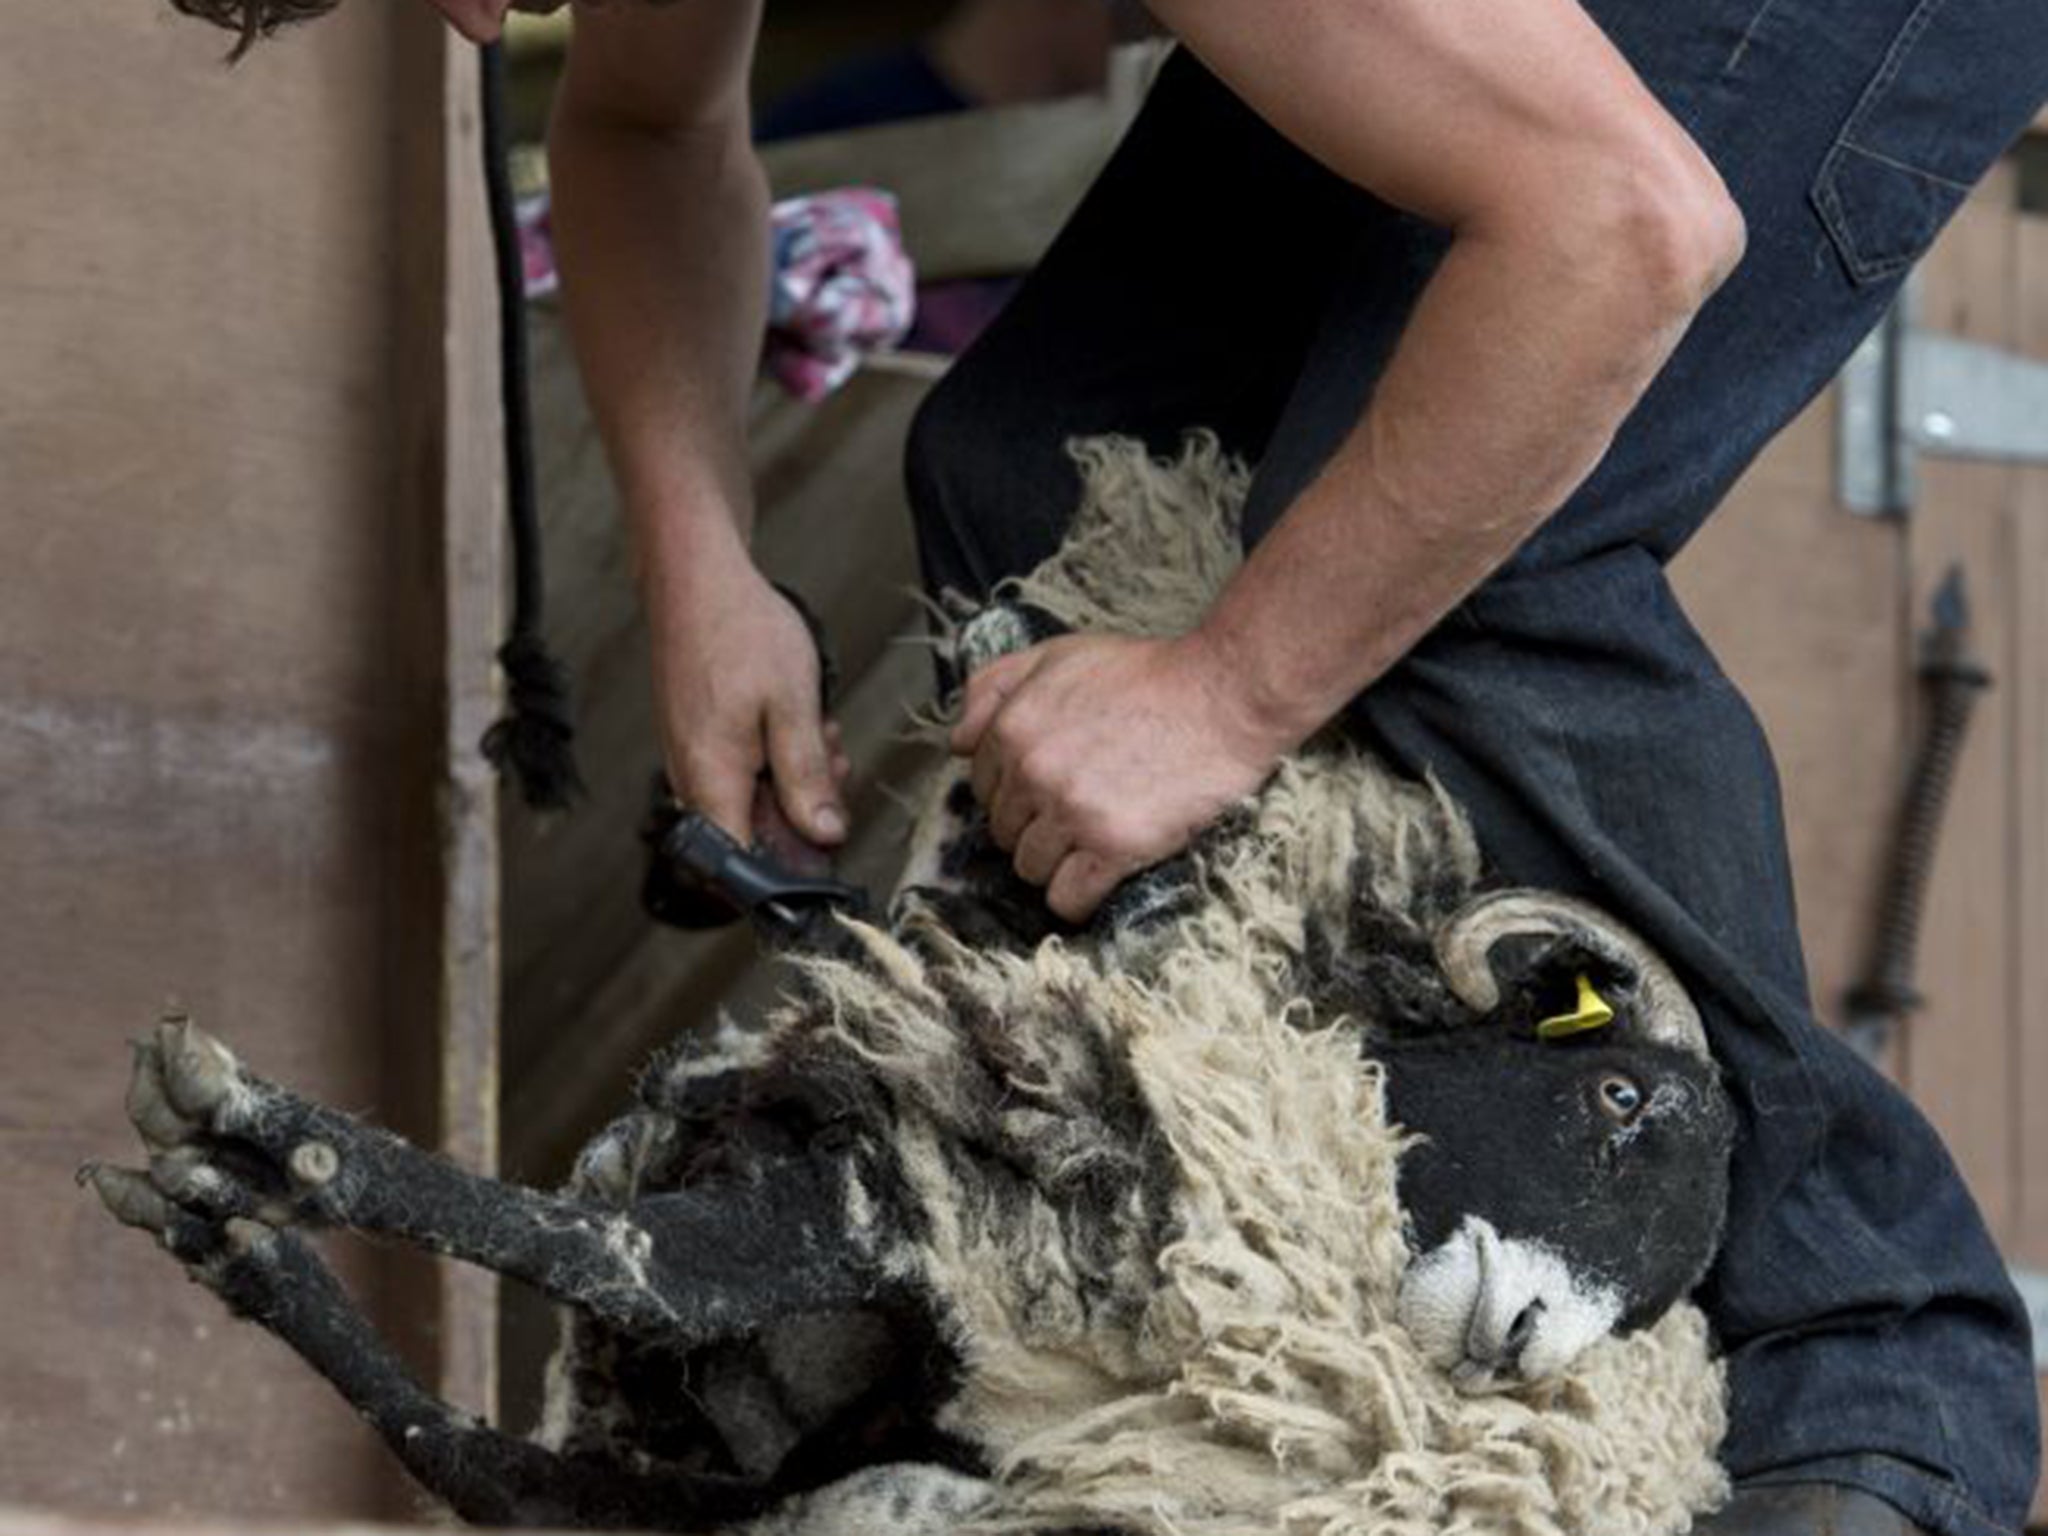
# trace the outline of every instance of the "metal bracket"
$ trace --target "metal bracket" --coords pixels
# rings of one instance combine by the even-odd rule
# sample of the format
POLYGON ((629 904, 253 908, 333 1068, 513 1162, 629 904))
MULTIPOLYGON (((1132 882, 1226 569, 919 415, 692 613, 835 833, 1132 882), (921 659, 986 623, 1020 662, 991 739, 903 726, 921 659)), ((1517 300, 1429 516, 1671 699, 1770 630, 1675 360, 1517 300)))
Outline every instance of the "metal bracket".
POLYGON ((2048 363, 1918 327, 1914 322, 1915 290, 1909 283, 1883 321, 1857 349, 1840 374, 1836 436, 1838 493, 1848 510, 1867 516, 1896 516, 1909 511, 1917 495, 1917 461, 1920 456, 2048 464, 2048 363))

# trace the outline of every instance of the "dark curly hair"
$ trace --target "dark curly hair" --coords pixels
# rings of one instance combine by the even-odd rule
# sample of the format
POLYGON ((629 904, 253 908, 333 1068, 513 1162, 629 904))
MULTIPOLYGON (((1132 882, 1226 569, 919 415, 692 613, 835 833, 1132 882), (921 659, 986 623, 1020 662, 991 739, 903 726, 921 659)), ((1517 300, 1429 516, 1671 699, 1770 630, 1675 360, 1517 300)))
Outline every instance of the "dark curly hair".
POLYGON ((282 26, 312 19, 330 12, 339 0, 170 0, 173 7, 180 13, 202 19, 238 34, 238 39, 229 56, 231 61, 240 58, 258 39, 269 35, 282 26))

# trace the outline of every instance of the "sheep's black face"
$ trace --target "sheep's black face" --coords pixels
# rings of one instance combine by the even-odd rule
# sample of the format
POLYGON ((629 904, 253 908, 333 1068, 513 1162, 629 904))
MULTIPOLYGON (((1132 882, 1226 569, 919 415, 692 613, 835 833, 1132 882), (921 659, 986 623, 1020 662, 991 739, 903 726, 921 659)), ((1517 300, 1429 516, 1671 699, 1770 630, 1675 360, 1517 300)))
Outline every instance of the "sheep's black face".
POLYGON ((1632 1038, 1624 1020, 1572 1041, 1548 1042, 1482 1025, 1384 1046, 1390 1119, 1425 1138, 1401 1159, 1400 1188, 1417 1257, 1403 1283, 1401 1317, 1426 1353, 1466 1386, 1479 1388, 1554 1375, 1599 1337, 1652 1323, 1697 1283, 1717 1245, 1725 1208, 1733 1113, 1711 1065, 1677 1048, 1632 1038))

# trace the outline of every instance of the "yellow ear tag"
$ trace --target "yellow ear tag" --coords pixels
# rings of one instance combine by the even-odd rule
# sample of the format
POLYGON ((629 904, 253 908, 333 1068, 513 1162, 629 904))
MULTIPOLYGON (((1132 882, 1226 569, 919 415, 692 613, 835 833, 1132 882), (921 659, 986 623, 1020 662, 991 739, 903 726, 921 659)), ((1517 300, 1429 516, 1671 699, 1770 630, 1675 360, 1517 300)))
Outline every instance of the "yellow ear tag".
POLYGON ((1614 1010, 1596 991, 1584 973, 1577 976, 1577 1003, 1573 1012, 1546 1018, 1536 1025, 1536 1034, 1541 1041, 1561 1039, 1606 1026, 1614 1019, 1614 1010))

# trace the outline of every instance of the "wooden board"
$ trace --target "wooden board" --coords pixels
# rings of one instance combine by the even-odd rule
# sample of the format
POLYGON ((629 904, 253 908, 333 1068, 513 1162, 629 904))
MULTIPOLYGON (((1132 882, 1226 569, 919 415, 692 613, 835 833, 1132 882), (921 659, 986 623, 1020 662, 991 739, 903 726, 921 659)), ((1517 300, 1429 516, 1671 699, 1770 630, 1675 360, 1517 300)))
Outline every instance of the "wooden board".
MULTIPOLYGON (((415 1507, 396 1466, 324 1383, 257 1330, 236 1324, 141 1235, 118 1230, 70 1180, 83 1159, 136 1160, 122 1111, 127 1047, 172 1002, 189 1008, 265 1072, 432 1140, 444 1118, 467 1156, 488 1149, 473 1055, 460 1114, 436 1113, 442 1031, 474 1051, 493 986, 489 792, 446 819, 450 741, 476 728, 489 677, 472 645, 497 588, 493 512, 443 424, 447 382, 471 366, 466 348, 445 346, 454 277, 418 244, 444 240, 443 144, 460 72, 423 7, 358 7, 225 71, 223 35, 154 7, 56 6, 39 15, 0 97, 0 133, 13 146, 0 311, 0 511, 11 568, 0 633, 0 968, 10 980, 10 1069, 0 1081, 0 1192, 11 1256, 0 1270, 0 1487, 10 1499, 92 1516, 357 1517, 415 1507), (451 487, 472 498, 452 531, 440 518, 451 487), (415 168, 403 147, 425 141, 433 164, 415 168), (455 651, 471 658, 453 687, 444 678, 455 651)), ((460 1332, 436 1273, 357 1247, 340 1267, 430 1375, 444 1353, 473 1392, 488 1392, 488 1326, 460 1332)))
MULTIPOLYGON (((2017 1263, 2048 1271, 2048 468, 2033 468, 2020 475, 2014 502, 2012 643, 2006 683, 2012 746, 2013 830, 2014 1038, 2018 1064, 2011 1075, 2016 1134, 2015 1198, 2006 1250, 2017 1263)), ((2048 214, 2021 216, 2016 235, 2017 347, 2027 355, 2048 361, 2048 214)), ((2037 1486, 2031 1520, 2034 1528, 2048 1528, 2048 1479, 2037 1486)), ((2048 1423, 2048 1375, 2040 1380, 2044 1423, 2048 1423)))
MULTIPOLYGON (((504 460, 496 282, 483 180, 478 55, 451 44, 437 17, 408 11, 394 62, 399 133, 395 220, 415 236, 400 244, 396 327, 400 380, 394 399, 398 473, 407 478, 394 533, 396 569, 416 575, 409 599, 393 606, 394 686, 410 731, 392 841, 403 888, 428 894, 392 928, 396 1043, 390 1094, 394 1110, 457 1162, 488 1173, 498 1162, 500 972, 497 780, 478 744, 503 707, 493 655, 503 636, 504 460)), ((497 1278, 484 1269, 424 1260, 414 1266, 431 1329, 415 1344, 445 1398, 487 1415, 497 1399, 497 1278)))
MULTIPOLYGON (((2020 1066, 2013 1079, 2021 1110, 2017 1117, 2020 1177, 2012 1243, 2019 1261, 2048 1270, 2048 1178, 2038 1171, 2048 1168, 2048 470, 2036 468, 2021 475, 2015 499, 2012 573, 2020 595, 2013 605, 2011 659, 2005 684, 2011 715, 2016 872, 2013 929, 2017 936, 2015 1013, 2020 1066)), ((2017 286, 2022 298, 2015 340, 2027 355, 2048 360, 2048 215, 2021 218, 2017 234, 2017 286)))

